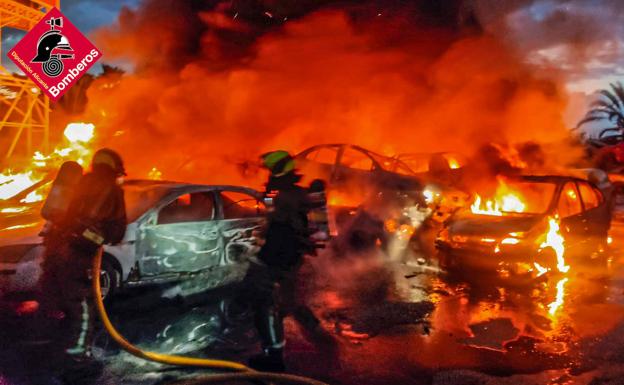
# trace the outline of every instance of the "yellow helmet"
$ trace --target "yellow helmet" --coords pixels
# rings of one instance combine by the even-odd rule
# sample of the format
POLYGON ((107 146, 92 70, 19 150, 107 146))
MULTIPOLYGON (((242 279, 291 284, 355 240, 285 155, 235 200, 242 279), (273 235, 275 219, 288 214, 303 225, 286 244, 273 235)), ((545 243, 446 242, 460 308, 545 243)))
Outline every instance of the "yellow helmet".
POLYGON ((287 151, 281 150, 266 153, 261 155, 261 159, 264 167, 265 167, 275 176, 282 176, 294 171, 295 167, 295 160, 287 151))

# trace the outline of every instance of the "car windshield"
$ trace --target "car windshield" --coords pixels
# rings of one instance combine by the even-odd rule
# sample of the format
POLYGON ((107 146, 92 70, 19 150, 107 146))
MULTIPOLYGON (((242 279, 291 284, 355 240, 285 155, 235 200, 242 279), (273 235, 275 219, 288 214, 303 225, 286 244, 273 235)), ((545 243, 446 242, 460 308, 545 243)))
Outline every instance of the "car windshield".
POLYGON ((552 201, 557 184, 553 182, 547 182, 523 180, 512 180, 510 181, 506 181, 507 190, 509 191, 520 199, 524 205, 524 207, 521 211, 522 214, 543 214, 547 212, 552 201))
POLYGON ((129 223, 133 222, 155 205, 167 194, 169 190, 161 186, 146 186, 125 184, 123 188, 124 189, 127 217, 129 223))

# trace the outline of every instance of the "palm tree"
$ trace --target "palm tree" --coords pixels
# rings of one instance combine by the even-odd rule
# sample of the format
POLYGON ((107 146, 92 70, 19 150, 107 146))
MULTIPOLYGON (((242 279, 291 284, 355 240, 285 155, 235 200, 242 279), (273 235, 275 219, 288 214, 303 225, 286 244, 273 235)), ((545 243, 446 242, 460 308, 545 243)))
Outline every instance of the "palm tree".
POLYGON ((619 129, 624 132, 624 85, 619 81, 616 83, 610 83, 611 90, 599 90, 600 98, 591 104, 591 108, 582 120, 577 124, 577 128, 586 123, 595 121, 606 120, 615 123, 615 128, 619 129))

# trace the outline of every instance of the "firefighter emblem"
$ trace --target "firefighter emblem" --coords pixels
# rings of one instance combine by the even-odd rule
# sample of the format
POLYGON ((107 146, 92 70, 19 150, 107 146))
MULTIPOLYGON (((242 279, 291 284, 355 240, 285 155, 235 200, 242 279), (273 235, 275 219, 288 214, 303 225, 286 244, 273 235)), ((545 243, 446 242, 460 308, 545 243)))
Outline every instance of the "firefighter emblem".
POLYGON ((50 30, 42 34, 37 43, 37 53, 30 63, 42 63, 42 69, 45 74, 50 77, 56 77, 63 73, 64 67, 63 60, 74 58, 73 50, 66 36, 63 35, 60 30, 63 26, 63 17, 51 18, 45 22, 50 25, 50 30))

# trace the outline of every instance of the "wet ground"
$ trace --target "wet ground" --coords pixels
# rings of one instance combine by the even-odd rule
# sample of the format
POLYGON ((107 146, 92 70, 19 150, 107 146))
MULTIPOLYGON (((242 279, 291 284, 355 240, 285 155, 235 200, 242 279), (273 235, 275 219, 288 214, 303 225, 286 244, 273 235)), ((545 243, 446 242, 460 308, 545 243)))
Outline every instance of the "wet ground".
MULTIPOLYGON (((287 320, 287 366, 291 372, 309 376, 334 384, 605 384, 624 384, 624 243, 619 245, 617 239, 624 239, 624 231, 617 226, 608 264, 599 260, 569 261, 572 269, 567 274, 551 274, 538 281, 502 278, 497 274, 469 271, 449 274, 438 269, 436 260, 417 255, 393 260, 375 251, 336 258, 329 250, 310 262, 304 278, 309 284, 306 292, 311 307, 322 320, 323 328, 336 339, 335 349, 312 343, 292 319, 287 320)), ((162 290, 143 290, 119 298, 110 307, 113 321, 130 340, 147 349, 177 354, 244 360, 259 349, 249 317, 231 307, 228 299, 237 293, 233 286, 204 297, 162 299, 162 290)), ((142 361, 118 350, 102 332, 98 337, 96 354, 106 364, 95 384, 122 384, 139 385, 166 384, 176 379, 191 377, 204 372, 193 370, 180 370, 142 361)), ((58 384, 51 373, 55 367, 54 352, 46 345, 17 344, 4 341, 0 358, 3 376, 0 380, 1 385, 58 384)))

